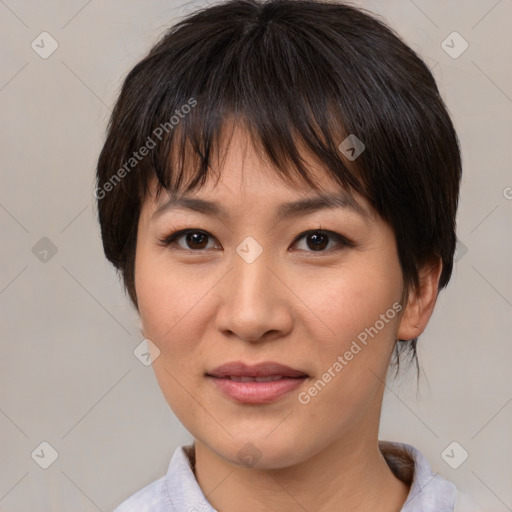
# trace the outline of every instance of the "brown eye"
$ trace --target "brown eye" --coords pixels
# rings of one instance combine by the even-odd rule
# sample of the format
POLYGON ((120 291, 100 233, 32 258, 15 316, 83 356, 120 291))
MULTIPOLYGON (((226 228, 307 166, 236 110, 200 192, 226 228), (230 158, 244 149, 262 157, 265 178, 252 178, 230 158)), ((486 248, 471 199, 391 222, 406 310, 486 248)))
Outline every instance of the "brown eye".
POLYGON ((165 246, 179 246, 176 248, 180 249, 194 251, 199 251, 212 248, 213 247, 208 247, 208 242, 211 236, 207 233, 200 230, 189 229, 175 232, 165 238, 160 240, 160 243, 165 246), (184 243, 179 241, 184 238, 184 243))
POLYGON ((300 240, 305 239, 305 247, 299 249, 308 252, 327 252, 332 249, 334 250, 349 247, 353 247, 354 244, 349 240, 341 235, 330 231, 320 230, 310 230, 310 231, 303 233, 297 237, 294 243, 297 244, 300 240), (326 249, 332 241, 334 243, 334 247, 329 247, 326 251, 326 249))
POLYGON ((311 233, 306 236, 307 243, 309 248, 313 250, 323 250, 327 246, 329 241, 329 237, 325 234, 321 233, 311 233))
POLYGON ((201 232, 189 232, 184 235, 187 244, 189 248, 194 249, 203 249, 207 246, 208 236, 201 232))

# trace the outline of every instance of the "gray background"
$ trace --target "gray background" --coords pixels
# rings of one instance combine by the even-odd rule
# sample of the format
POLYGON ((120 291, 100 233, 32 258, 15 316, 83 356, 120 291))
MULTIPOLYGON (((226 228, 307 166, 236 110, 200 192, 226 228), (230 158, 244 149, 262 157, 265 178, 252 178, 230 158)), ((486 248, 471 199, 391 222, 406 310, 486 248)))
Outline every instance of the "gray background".
MULTIPOLYGON (((0 1, 1 63, 0 67, 1 149, 0 223, 1 237, 0 309, 1 313, 0 391, 0 510, 4 512, 27 511, 108 511, 137 490, 164 474, 175 447, 192 439, 170 411, 156 383, 151 367, 144 366, 132 353, 141 342, 137 318, 103 254, 93 197, 95 163, 102 145, 106 124, 123 77, 176 18, 199 3, 186 5, 172 1, 0 1), (51 41, 38 36, 45 30, 58 42, 58 49, 45 60, 30 45, 34 41, 47 52, 51 41), (59 456, 46 470, 39 465, 51 462, 51 450, 41 442, 49 442, 59 456)), ((511 0, 452 1, 378 0, 354 2, 380 14, 426 61, 433 71, 456 125, 463 151, 464 173, 458 222, 459 252, 451 284, 441 293, 435 314, 420 342, 421 378, 418 395, 412 371, 387 385, 380 438, 411 443, 426 455, 434 469, 474 496, 487 511, 512 511, 512 386, 510 377, 512 313, 512 173, 512 73, 510 68, 512 4, 511 0), (442 48, 443 41, 455 30, 470 44, 466 51, 455 59, 442 48), (462 460, 465 449, 470 456, 456 469, 451 468, 462 460)), ((452 53, 461 47, 461 40, 448 39, 452 53)))

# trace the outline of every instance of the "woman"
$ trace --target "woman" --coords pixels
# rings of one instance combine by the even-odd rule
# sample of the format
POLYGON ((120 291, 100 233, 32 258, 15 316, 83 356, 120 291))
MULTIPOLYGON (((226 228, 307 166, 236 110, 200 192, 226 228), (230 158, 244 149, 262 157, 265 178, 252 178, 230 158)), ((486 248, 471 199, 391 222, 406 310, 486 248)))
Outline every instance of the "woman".
POLYGON ((416 342, 431 317, 439 290, 446 286, 452 272, 461 163, 457 136, 431 73, 422 60, 386 25, 359 9, 344 4, 309 0, 232 0, 196 12, 174 25, 127 77, 116 104, 98 164, 96 196, 106 257, 116 266, 140 318, 158 383, 172 410, 195 439, 193 445, 177 448, 166 475, 126 500, 115 511, 315 511, 474 511, 450 482, 434 474, 422 454, 410 445, 377 440, 386 375, 392 356, 408 350, 415 357, 416 342))

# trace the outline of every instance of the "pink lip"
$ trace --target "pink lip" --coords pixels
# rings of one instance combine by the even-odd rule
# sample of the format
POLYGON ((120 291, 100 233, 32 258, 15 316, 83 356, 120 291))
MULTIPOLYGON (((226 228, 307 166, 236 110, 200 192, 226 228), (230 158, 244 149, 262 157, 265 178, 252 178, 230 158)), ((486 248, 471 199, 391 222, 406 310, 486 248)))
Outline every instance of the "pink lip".
POLYGON ((206 375, 221 392, 238 402, 255 404, 272 402, 284 395, 298 388, 308 376, 303 372, 275 362, 265 362, 250 366, 238 361, 221 365, 206 375), (237 377, 263 377, 278 376, 283 378, 278 380, 263 382, 243 382, 231 380, 230 376, 237 377))
POLYGON ((241 361, 237 361, 224 364, 207 373, 207 375, 220 378, 232 376, 241 377, 241 376, 252 377, 261 377, 274 376, 276 375, 286 377, 302 377, 307 376, 304 372, 291 368, 291 367, 274 362, 263 362, 253 365, 249 365, 241 361))

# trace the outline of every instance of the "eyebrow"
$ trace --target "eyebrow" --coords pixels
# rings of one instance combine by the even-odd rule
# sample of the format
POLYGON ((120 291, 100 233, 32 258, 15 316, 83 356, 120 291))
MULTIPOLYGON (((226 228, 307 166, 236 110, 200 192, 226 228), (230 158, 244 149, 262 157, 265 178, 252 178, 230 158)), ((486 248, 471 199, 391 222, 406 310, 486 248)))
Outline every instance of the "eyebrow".
MULTIPOLYGON (((327 194, 321 194, 290 202, 279 204, 275 215, 281 219, 287 219, 309 214, 324 209, 344 208, 352 211, 363 217, 371 218, 371 216, 369 212, 349 195, 342 192, 327 194)), ((189 210, 203 214, 223 218, 228 218, 229 216, 224 208, 217 203, 212 201, 175 194, 170 197, 154 211, 151 217, 153 219, 159 217, 165 212, 172 210, 181 209, 189 210)))

